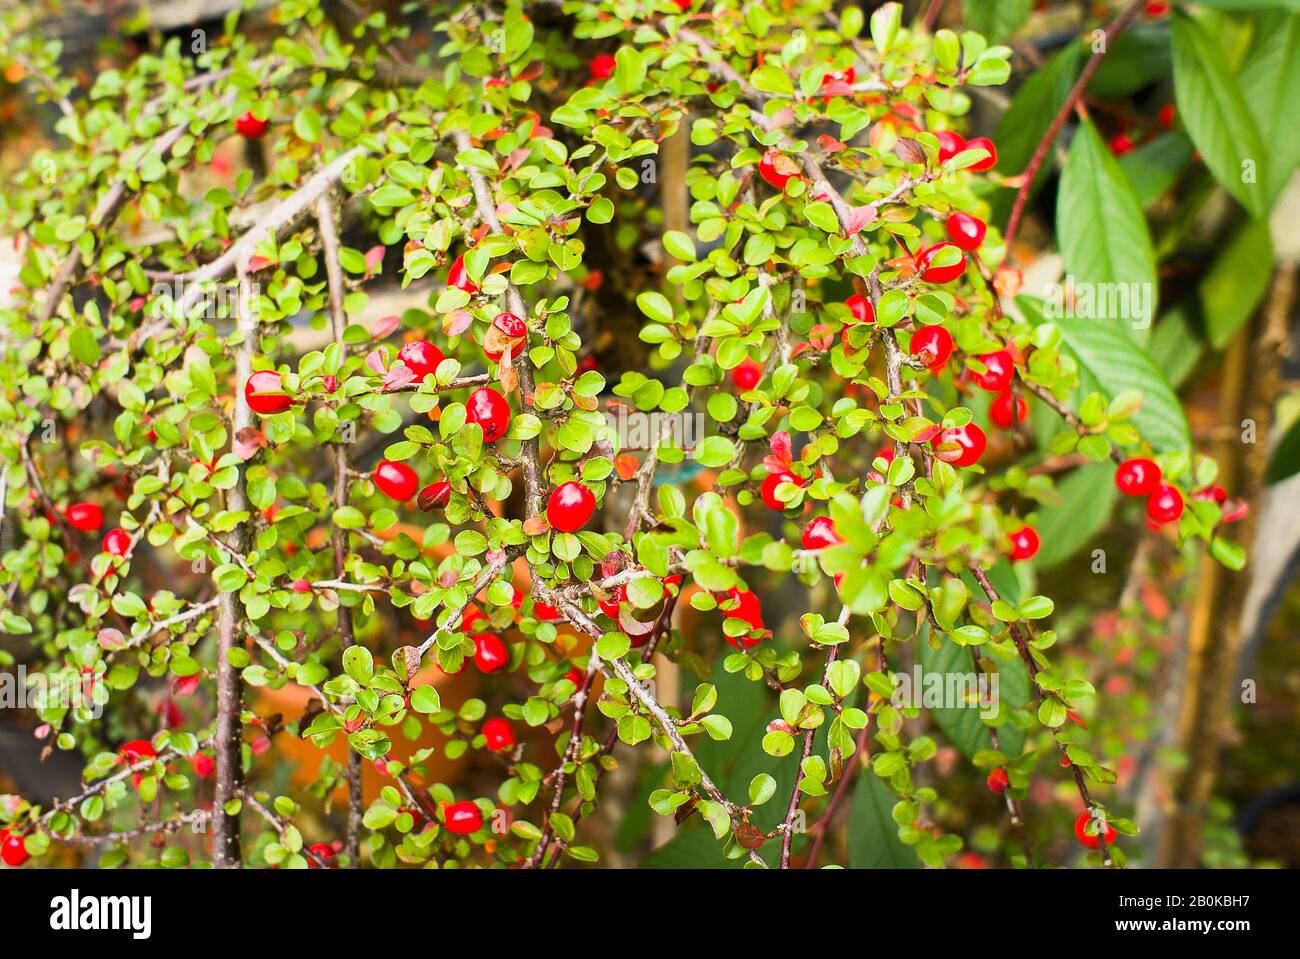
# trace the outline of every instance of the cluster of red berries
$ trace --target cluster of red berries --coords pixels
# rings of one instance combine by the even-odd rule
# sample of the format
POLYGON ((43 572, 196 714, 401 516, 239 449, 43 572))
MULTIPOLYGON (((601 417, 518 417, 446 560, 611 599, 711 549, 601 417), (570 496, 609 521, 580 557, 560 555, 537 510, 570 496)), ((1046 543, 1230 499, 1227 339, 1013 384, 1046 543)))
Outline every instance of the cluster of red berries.
POLYGON ((1162 525, 1178 519, 1184 511, 1184 499, 1178 487, 1163 482, 1160 467, 1153 460, 1146 458, 1131 458, 1120 464, 1115 475, 1115 484, 1122 493, 1131 496, 1146 496, 1146 514, 1153 524, 1162 525))

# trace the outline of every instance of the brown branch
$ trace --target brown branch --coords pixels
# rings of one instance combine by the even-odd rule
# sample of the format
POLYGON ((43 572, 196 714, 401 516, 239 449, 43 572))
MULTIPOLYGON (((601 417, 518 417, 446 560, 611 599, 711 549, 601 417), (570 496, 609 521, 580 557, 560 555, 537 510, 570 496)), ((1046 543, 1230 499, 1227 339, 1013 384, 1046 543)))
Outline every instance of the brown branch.
MULTIPOLYGON (((330 194, 325 194, 316 202, 316 211, 328 281, 331 335, 334 341, 346 353, 344 334, 347 325, 344 305, 345 295, 345 282, 340 260, 340 247, 336 222, 336 205, 330 194)), ((345 839, 345 851, 353 869, 359 865, 360 839, 363 811, 361 755, 349 748, 347 765, 348 805, 345 839)), ((349 478, 347 443, 337 441, 332 444, 335 472, 332 498, 335 509, 341 509, 348 504, 349 478)), ((347 532, 335 523, 331 535, 335 577, 344 578, 347 553, 347 532)), ((336 613, 342 649, 346 650, 355 643, 351 609, 339 602, 336 613)))
POLYGON ((1143 6, 1143 0, 1134 0, 1112 22, 1105 30, 1101 43, 1089 59, 1033 154, 1026 169, 1021 175, 1022 179, 1004 235, 1004 244, 1008 260, 1013 259, 1013 243, 1017 235, 1022 216, 1038 172, 1062 128, 1089 84, 1116 35, 1132 21, 1143 6))

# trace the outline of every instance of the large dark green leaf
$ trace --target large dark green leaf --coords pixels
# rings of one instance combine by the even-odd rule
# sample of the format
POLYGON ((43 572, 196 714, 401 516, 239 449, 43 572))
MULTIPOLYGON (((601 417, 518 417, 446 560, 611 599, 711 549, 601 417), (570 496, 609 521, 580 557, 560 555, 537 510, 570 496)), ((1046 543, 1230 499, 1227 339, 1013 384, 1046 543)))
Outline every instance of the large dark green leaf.
POLYGON ((1273 248, 1267 220, 1255 220, 1247 223, 1232 237, 1201 282, 1199 292, 1210 344, 1217 349, 1225 347, 1239 328, 1251 316, 1267 289, 1273 269, 1273 248))
MULTIPOLYGON (((926 707, 945 736, 969 759, 982 749, 992 748, 992 734, 981 719, 978 704, 963 707, 926 707)), ((920 648, 920 665, 924 675, 976 675, 970 649, 944 637, 938 649, 932 649, 927 637, 920 648)), ((1022 663, 1017 659, 998 660, 998 699, 1010 707, 1023 707, 1030 699, 1028 676, 1022 663)), ((1016 757, 1022 751, 1025 740, 1023 732, 1008 722, 999 727, 999 745, 1005 753, 1016 757)), ((919 699, 921 691, 913 691, 919 699)))
POLYGON ((986 36, 990 42, 998 43, 1011 36, 1024 22, 1033 8, 1033 0, 962 0, 962 10, 965 23, 969 28, 986 36))
POLYGON ((1260 15, 1255 44, 1242 67, 1240 75, 1241 88, 1261 136, 1269 151, 1268 178, 1265 184, 1265 194, 1268 205, 1272 204, 1300 162, 1300 121, 1297 117, 1295 99, 1300 88, 1300 14, 1272 11, 1260 15))
POLYGON ((1062 499, 1061 504, 1040 510, 1037 526, 1042 546, 1034 560, 1036 566, 1046 568, 1062 561, 1090 543, 1098 532, 1106 526, 1114 506, 1117 492, 1113 482, 1114 466, 1108 462, 1085 465, 1073 471, 1056 485, 1062 499))
POLYGON ((666 843, 650 853, 640 864, 641 868, 651 869, 742 869, 746 859, 728 860, 722 854, 721 845, 708 827, 692 827, 684 830, 666 843))
POLYGON ((850 811, 848 842, 850 868, 875 869, 920 868, 920 862, 913 850, 901 842, 890 812, 898 800, 871 770, 865 769, 859 772, 850 811))
POLYGON ((1134 315, 1096 317, 1087 322, 1108 328, 1131 340, 1142 340, 1154 314, 1157 284, 1153 249, 1142 209, 1118 163, 1090 122, 1081 123, 1070 149, 1058 192, 1056 224, 1067 276, 1082 290, 1087 283, 1096 306, 1117 302, 1110 294, 1123 290, 1134 293, 1126 312, 1134 315), (1136 316, 1136 303, 1145 303, 1149 313, 1144 317, 1136 316))
MULTIPOLYGON (((1051 320, 1060 329, 1064 342, 1079 362, 1082 378, 1093 383, 1111 398, 1127 390, 1137 390, 1143 397, 1143 405, 1131 420, 1145 439, 1158 451, 1186 450, 1190 448, 1190 431, 1182 406, 1160 370, 1141 347, 1137 346, 1127 334, 1111 323, 1069 316, 1055 316, 1051 320)), ((1021 296, 1017 301, 1028 317, 1037 323, 1046 322, 1040 303, 1021 296)))
MULTIPOLYGON (((1083 48, 1076 42, 1064 48, 1042 68, 1033 72, 1021 86, 999 123, 995 137, 999 152, 998 170, 1008 175, 1015 175, 1024 171, 1057 112, 1065 100, 1078 75, 1083 48)), ((1048 174, 1052 164, 1044 163, 1039 175, 1039 180, 1048 174)))
POLYGON ((1210 170, 1218 181, 1254 215, 1261 216, 1268 207, 1265 185, 1270 181, 1265 145, 1239 83, 1230 70, 1222 50, 1201 24, 1186 15, 1175 12, 1173 23, 1173 53, 1176 102, 1179 115, 1210 170))
POLYGON ((1274 451, 1267 470, 1266 481, 1271 485, 1300 472, 1300 418, 1286 432, 1274 451))
POLYGON ((1157 324, 1147 345, 1147 352, 1155 363, 1164 373, 1171 386, 1177 388, 1194 369, 1204 351, 1204 342, 1201 334, 1192 321, 1188 306, 1181 302, 1168 311, 1157 324))
POLYGON ((1168 73, 1171 61, 1170 34, 1165 24, 1148 24, 1127 29, 1113 40, 1088 86, 1088 94, 1092 97, 1108 100, 1128 96, 1154 83, 1168 73))
POLYGON ((1160 136, 1140 146, 1119 159, 1119 164, 1128 180, 1141 207, 1145 209, 1165 194, 1191 162, 1194 151, 1191 141, 1182 133, 1172 132, 1160 136))

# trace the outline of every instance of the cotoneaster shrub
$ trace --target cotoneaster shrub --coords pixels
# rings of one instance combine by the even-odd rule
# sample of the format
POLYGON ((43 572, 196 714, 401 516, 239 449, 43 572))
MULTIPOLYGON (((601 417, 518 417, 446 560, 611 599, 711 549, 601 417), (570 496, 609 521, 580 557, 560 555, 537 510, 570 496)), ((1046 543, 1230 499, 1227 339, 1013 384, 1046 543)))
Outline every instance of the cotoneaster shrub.
POLYGON ((833 13, 827 3, 646 1, 429 5, 427 25, 370 10, 341 30, 314 0, 283 0, 249 33, 236 15, 198 56, 182 38, 98 76, 78 95, 22 12, 9 15, 5 44, 66 108, 56 150, 39 152, 4 196, 3 227, 22 251, 20 286, 5 312, 0 434, 12 545, 0 566, 3 629, 30 646, 29 662, 84 698, 38 709, 48 745, 85 756, 84 791, 51 804, 3 801, 5 863, 44 862, 77 838, 104 846, 104 863, 535 866, 600 858, 583 834, 608 770, 655 743, 671 757, 641 800, 695 839, 702 819, 714 836, 695 863, 827 864, 846 847, 836 809, 855 776, 892 818, 856 842, 935 867, 955 861, 963 844, 932 815, 945 783, 924 774, 940 732, 964 752, 968 779, 999 794, 1021 839, 1026 817, 1050 815, 1100 863, 1119 864, 1136 825, 1106 805, 1114 775, 1075 712, 1095 696, 1091 678, 1054 667, 1053 599, 1033 590, 1039 512, 1062 505, 1053 476, 1026 468, 1047 452, 1104 464, 1155 536, 1207 540, 1221 560, 1239 566, 1241 552, 1218 534, 1222 498, 1203 494, 1215 465, 1192 451, 1183 412, 1138 344, 1112 329, 1100 348, 1026 298, 987 196, 1003 180, 995 141, 963 135, 970 88, 1007 82, 1010 50, 978 35, 905 24, 899 4, 833 13), (991 714, 892 702, 899 664, 999 677, 1000 699, 991 714), (493 789, 437 781, 428 749, 397 762, 392 745, 430 728, 445 736, 448 757, 475 750, 498 756, 493 789), (654 184, 661 149, 681 129, 689 136, 689 223, 666 231, 654 184), (274 771, 283 736, 349 744, 347 768, 326 760, 313 788, 286 791, 274 771), (700 415, 706 429, 687 449, 665 427, 645 451, 625 451, 604 413, 700 415), (192 177, 231 136, 266 144, 265 170, 239 169, 229 187, 196 190, 192 177), (602 287, 592 252, 652 250, 622 282, 623 317, 577 307, 602 287), (424 307, 361 323, 373 291, 392 280, 429 290, 424 307), (305 687, 315 702, 301 722, 258 713, 259 690, 305 687), (764 607, 775 583, 806 585, 810 604, 773 634, 764 607), (347 786, 337 833, 303 837, 302 810, 347 786), (429 670, 482 672, 481 694, 449 709, 429 670), (1024 804, 1033 777, 1053 777, 1073 792, 1069 815, 1024 804), (779 707, 742 737, 731 712, 752 691, 776 690, 779 707), (646 364, 604 372, 593 351, 635 334, 646 364), (682 700, 659 699, 655 653, 680 664, 682 700), (728 783, 709 771, 734 750, 736 766, 764 770, 728 783), (375 800, 361 799, 362 763, 389 777, 375 800), (150 710, 158 691, 184 708, 177 724, 150 710), (698 613, 687 633, 671 625, 687 603, 698 613), (420 623, 419 643, 391 641, 420 623), (182 840, 203 825, 212 843, 182 840))

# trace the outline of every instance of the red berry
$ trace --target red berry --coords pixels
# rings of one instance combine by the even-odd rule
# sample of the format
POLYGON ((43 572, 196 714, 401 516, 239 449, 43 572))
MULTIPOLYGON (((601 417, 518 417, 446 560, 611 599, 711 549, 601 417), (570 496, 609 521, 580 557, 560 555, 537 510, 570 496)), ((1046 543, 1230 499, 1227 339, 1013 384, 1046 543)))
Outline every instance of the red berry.
POLYGON ((478 288, 469 278, 464 262, 464 255, 462 254, 455 259, 451 265, 448 275, 448 286, 470 294, 477 292, 478 288))
MULTIPOLYGON (((761 605, 756 595, 749 591, 742 592, 737 586, 728 590, 727 596, 738 604, 735 608, 724 611, 725 617, 742 620, 750 626, 751 631, 765 629, 761 611, 761 605)), ((757 644, 762 638, 742 637, 738 639, 728 636, 726 641, 736 649, 749 648, 757 644)))
POLYGON ((439 509, 444 508, 449 504, 451 490, 450 483, 446 480, 439 480, 431 483, 420 490, 417 500, 419 506, 422 510, 439 509))
POLYGON ((65 517, 70 525, 79 530, 86 532, 95 532, 102 528, 104 521, 103 510, 96 504, 87 502, 71 504, 65 511, 65 517))
POLYGON ((1014 358, 1007 350, 1000 350, 977 357, 987 370, 982 373, 972 373, 971 376, 976 385, 989 392, 1000 393, 1007 391, 1010 387, 1015 370, 1014 358))
MULTIPOLYGON (((308 851, 321 860, 325 865, 328 868, 336 854, 334 849, 329 843, 315 843, 308 847, 308 851)), ((319 868, 316 863, 310 858, 307 859, 308 868, 319 868)))
MULTIPOLYGON (((1085 810, 1077 818, 1074 825, 1074 832, 1079 842, 1089 849, 1098 849, 1100 845, 1099 836, 1095 834, 1097 827, 1093 820, 1091 810, 1085 810)), ((1117 835, 1116 831, 1106 822, 1103 832, 1105 840, 1108 846, 1113 843, 1117 835)))
POLYGON ((731 371, 732 380, 741 391, 753 390, 762 379, 763 369, 762 365, 752 358, 746 357, 740 364, 731 371))
POLYGON ((260 415, 269 415, 283 412, 291 408, 294 399, 283 387, 281 375, 276 371, 264 370, 252 373, 245 384, 244 393, 249 408, 260 415))
POLYGON ((474 657, 475 664, 484 673, 491 673, 505 668, 509 661, 509 654, 507 648, 500 638, 492 634, 481 634, 474 637, 475 650, 474 657))
POLYGON ((251 110, 236 118, 236 130, 242 136, 248 139, 257 139, 264 135, 269 126, 269 121, 257 119, 251 110))
POLYGON ((986 150, 989 155, 985 158, 971 165, 968 169, 979 172, 989 170, 997 164, 998 156, 994 143, 986 137, 978 137, 965 142, 965 149, 971 150, 980 149, 986 150))
POLYGON ((945 429, 938 434, 934 449, 935 455, 941 460, 957 467, 968 467, 977 463, 986 449, 987 439, 982 429, 972 422, 964 426, 945 429))
POLYGON ((1025 422, 1028 412, 1028 405, 1025 399, 1019 395, 1014 398, 1014 410, 1011 391, 1003 391, 995 398, 990 406, 989 415, 992 422, 997 426, 1003 429, 1010 429, 1017 425, 1025 422))
POLYGON ((1125 133, 1118 133, 1109 142, 1109 149, 1117 156, 1122 156, 1131 152, 1134 148, 1134 144, 1131 138, 1125 133))
POLYGON ((483 818, 481 812, 475 803, 468 801, 462 801, 446 805, 444 812, 446 827, 450 833, 461 835, 467 835, 478 831, 483 826, 483 818))
POLYGON ((627 585, 621 584, 613 589, 610 598, 598 600, 599 609, 612 619, 617 620, 621 604, 627 600, 627 585))
POLYGON ((991 771, 986 780, 988 788, 993 792, 999 794, 1005 793, 1009 784, 1007 775, 1004 769, 1000 768, 996 768, 991 771))
POLYGON ((763 155, 758 166, 759 173, 763 180, 775 189, 784 191, 787 182, 797 173, 797 166, 794 161, 776 149, 769 149, 763 155))
POLYGON ((875 319, 875 313, 873 304, 869 299, 859 294, 854 294, 847 299, 844 305, 848 307, 855 321, 859 323, 873 323, 875 319))
POLYGON ((1031 558, 1038 552, 1040 545, 1040 539, 1036 531, 1031 526, 1025 526, 1010 535, 1012 549, 1010 555, 1013 560, 1026 560, 1031 558))
POLYGON ((564 678, 568 680, 579 690, 583 687, 585 680, 584 674, 577 667, 573 667, 566 673, 564 678))
POLYGON ((156 758, 157 754, 149 740, 139 739, 128 742, 119 748, 119 753, 124 764, 130 766, 147 759, 156 758))
POLYGON ((534 615, 538 620, 545 621, 552 621, 560 619, 562 615, 559 609, 551 605, 541 601, 534 602, 534 615))
POLYGON ((102 543, 103 551, 119 557, 126 557, 131 547, 131 536, 124 529, 114 528, 105 535, 102 543))
POLYGON ((763 480, 760 490, 760 495, 765 505, 774 510, 784 510, 787 506, 776 496, 776 489, 781 483, 786 482, 802 487, 803 483, 790 472, 782 470, 770 474, 763 480))
POLYGON ((337 391, 338 384, 338 380, 336 376, 332 375, 325 375, 322 379, 322 385, 327 394, 332 394, 337 391))
POLYGON ((960 248, 967 251, 973 251, 979 249, 985 238, 987 228, 985 223, 979 219, 964 212, 955 212, 946 219, 946 230, 951 240, 960 248))
POLYGON ((1227 492, 1222 486, 1209 486, 1197 490, 1192 493, 1192 498, 1199 501, 1210 502, 1218 504, 1223 504, 1227 498, 1227 492))
POLYGON ((947 283, 957 279, 964 273, 966 266, 965 256, 955 244, 945 241, 924 249, 915 256, 916 269, 920 272, 921 279, 927 282, 939 284, 947 283), (958 261, 947 265, 931 266, 930 264, 946 249, 958 251, 958 261))
POLYGON ((1115 485, 1124 495, 1137 496, 1146 496, 1154 493, 1160 484, 1162 476, 1160 468, 1153 460, 1146 458, 1130 458, 1119 465, 1115 475, 1115 485))
POLYGON ((481 426, 485 442, 494 442, 504 436, 508 429, 510 418, 510 411, 508 403, 500 393, 489 387, 482 387, 471 394, 466 403, 467 421, 481 426))
POLYGON ((1147 514, 1152 523, 1163 524, 1174 521, 1180 517, 1184 508, 1184 501, 1181 493, 1177 487, 1167 484, 1160 484, 1155 491, 1147 498, 1147 514))
POLYGON ((944 163, 964 150, 967 142, 958 134, 952 131, 945 130, 934 133, 939 144, 938 157, 940 163, 944 163))
POLYGON ((935 373, 939 372, 946 364, 954 349, 954 341, 949 331, 941 325, 922 326, 913 334, 909 346, 909 351, 912 356, 920 360, 935 373))
POLYGON ((198 753, 193 757, 192 762, 195 774, 201 778, 206 778, 212 775, 215 768, 215 761, 213 757, 205 753, 198 753))
POLYGON ((415 494, 419 485, 418 477, 414 469, 404 463, 382 460, 376 465, 373 476, 374 483, 380 492, 392 499, 401 502, 409 501, 415 494))
POLYGON ((603 81, 609 79, 614 73, 617 67, 617 62, 614 56, 606 53, 595 56, 590 63, 590 75, 593 80, 603 81))
POLYGON ((1161 126, 1166 129, 1171 129, 1174 123, 1175 117, 1175 108, 1173 104, 1169 103, 1161 107, 1158 116, 1158 120, 1161 126))
POLYGON ((3 838, 0 842, 0 857, 6 865, 13 867, 20 867, 28 861, 30 856, 26 849, 24 838, 6 829, 0 832, 3 838))
POLYGON ((554 529, 568 533, 576 532, 586 524, 594 512, 596 503, 594 495, 588 487, 578 481, 568 481, 557 487, 550 495, 546 509, 547 520, 554 529))
POLYGON ((834 521, 826 516, 819 516, 810 521, 803 531, 801 538, 801 544, 805 550, 818 550, 844 542, 835 529, 834 521))
POLYGON ((505 352, 505 343, 509 343, 510 355, 512 359, 518 356, 525 345, 527 330, 525 321, 513 313, 504 312, 496 315, 492 324, 494 332, 490 331, 489 336, 492 343, 497 345, 501 348, 490 345, 489 339, 485 339, 484 346, 485 355, 494 362, 500 362, 505 352))
POLYGON ((517 742, 512 728, 508 721, 503 718, 496 717, 486 721, 482 728, 486 747, 491 751, 496 752, 512 748, 517 742))
POLYGON ((837 83, 841 83, 852 85, 856 79, 856 69, 851 65, 841 71, 826 71, 820 84, 824 87, 837 83))
POLYGON ((693 0, 673 0, 676 6, 683 12, 689 10, 692 4, 693 0))
POLYGON ((302 594, 311 593, 311 587, 310 582, 306 579, 300 578, 294 580, 291 585, 292 590, 297 593, 302 594))
POLYGON ((442 351, 435 345, 425 340, 417 340, 404 344, 397 356, 414 374, 417 380, 422 381, 427 374, 434 373, 445 357, 442 351))

